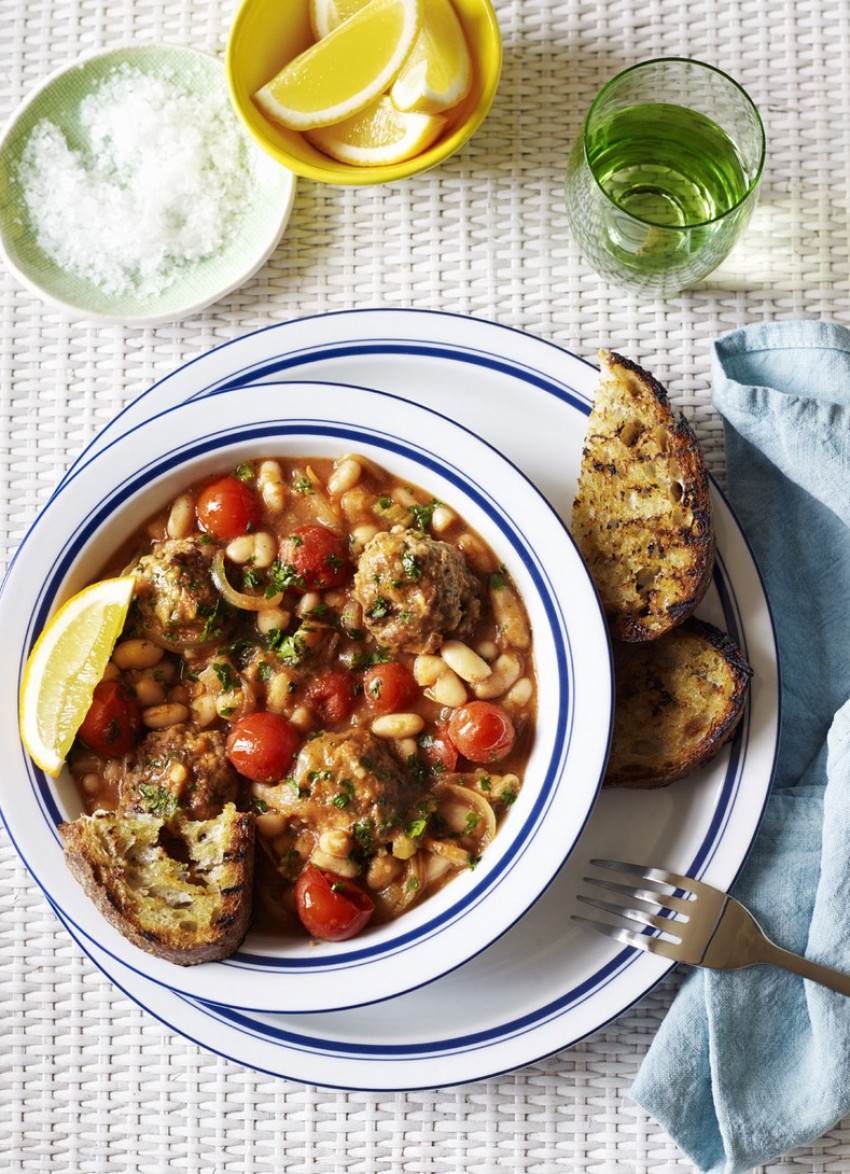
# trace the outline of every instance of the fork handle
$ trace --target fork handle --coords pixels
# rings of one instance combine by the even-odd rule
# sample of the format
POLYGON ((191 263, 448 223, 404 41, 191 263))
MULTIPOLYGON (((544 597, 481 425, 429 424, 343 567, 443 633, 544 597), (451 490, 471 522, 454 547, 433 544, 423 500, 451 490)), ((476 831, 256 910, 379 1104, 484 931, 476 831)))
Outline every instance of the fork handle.
POLYGON ((850 974, 840 971, 784 949, 767 940, 765 944, 765 950, 759 961, 767 962, 816 982, 844 995, 850 995, 850 974))

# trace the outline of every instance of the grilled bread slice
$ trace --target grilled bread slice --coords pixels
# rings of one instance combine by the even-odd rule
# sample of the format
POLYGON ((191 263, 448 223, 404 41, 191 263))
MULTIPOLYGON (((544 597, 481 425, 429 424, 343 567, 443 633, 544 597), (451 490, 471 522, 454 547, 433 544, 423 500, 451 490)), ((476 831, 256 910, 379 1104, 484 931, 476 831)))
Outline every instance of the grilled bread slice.
POLYGON ((145 813, 98 812, 59 826, 68 867, 103 916, 138 948, 182 966, 223 959, 235 951, 248 929, 252 903, 254 816, 240 812, 230 803, 216 818, 193 822, 179 812, 167 823, 158 816, 145 813))
POLYGON ((732 736, 744 712, 752 671, 733 639, 712 625, 693 616, 657 640, 642 644, 614 643, 615 704, 612 744, 604 785, 649 788, 663 786, 704 766, 732 736))
POLYGON ((595 583, 614 639, 636 642, 655 639, 691 614, 705 594, 712 574, 714 551, 709 482, 698 440, 684 419, 674 419, 666 391, 651 375, 618 354, 601 351, 602 374, 587 429, 577 493, 572 514, 572 532, 595 583))

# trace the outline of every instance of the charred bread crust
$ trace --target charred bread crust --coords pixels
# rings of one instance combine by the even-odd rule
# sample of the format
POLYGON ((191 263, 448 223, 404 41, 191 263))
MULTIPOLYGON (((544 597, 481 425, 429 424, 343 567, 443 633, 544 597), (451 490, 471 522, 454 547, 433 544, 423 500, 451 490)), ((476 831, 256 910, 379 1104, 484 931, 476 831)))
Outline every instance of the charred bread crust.
POLYGON ((614 644, 615 703, 612 743, 604 786, 650 788, 665 786, 705 766, 732 737, 743 715, 753 671, 733 639, 708 622, 692 617, 654 642, 638 644, 614 644))
POLYGON ((145 813, 97 812, 59 826, 68 868, 105 919, 138 948, 172 963, 185 966, 224 959, 235 951, 246 934, 251 917, 254 850, 254 819, 252 814, 239 812, 229 803, 218 817, 203 821, 188 820, 180 813, 167 824, 160 817, 145 813))
POLYGON ((586 435, 577 494, 574 502, 571 529, 599 593, 613 638, 634 643, 656 639, 694 612, 710 584, 715 552, 709 479, 698 440, 684 418, 674 418, 666 390, 652 375, 619 354, 601 351, 602 374, 586 435))

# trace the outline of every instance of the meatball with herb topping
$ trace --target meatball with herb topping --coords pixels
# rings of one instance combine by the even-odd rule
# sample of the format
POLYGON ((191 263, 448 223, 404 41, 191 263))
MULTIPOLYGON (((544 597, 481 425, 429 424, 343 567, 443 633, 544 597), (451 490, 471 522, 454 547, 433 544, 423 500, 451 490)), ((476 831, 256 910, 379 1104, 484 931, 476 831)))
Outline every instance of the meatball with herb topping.
POLYGON ((479 615, 480 605, 476 582, 461 551, 457 547, 433 538, 417 530, 379 532, 366 546, 359 560, 354 582, 355 594, 363 609, 364 625, 379 643, 393 650, 411 653, 433 653, 448 635, 462 638, 471 632, 479 615))
POLYGON ((168 539, 156 544, 149 554, 142 556, 132 571, 136 580, 135 600, 136 604, 135 617, 141 634, 162 647, 179 651, 220 643, 227 618, 223 600, 211 577, 211 565, 217 546, 204 536, 179 539, 168 539))
POLYGON ((198 730, 187 724, 177 724, 164 729, 151 731, 132 753, 125 759, 119 781, 119 807, 125 811, 141 811, 170 818, 178 807, 195 820, 212 819, 219 815, 228 801, 244 808, 247 798, 248 784, 239 777, 226 757, 224 736, 219 729, 198 730))

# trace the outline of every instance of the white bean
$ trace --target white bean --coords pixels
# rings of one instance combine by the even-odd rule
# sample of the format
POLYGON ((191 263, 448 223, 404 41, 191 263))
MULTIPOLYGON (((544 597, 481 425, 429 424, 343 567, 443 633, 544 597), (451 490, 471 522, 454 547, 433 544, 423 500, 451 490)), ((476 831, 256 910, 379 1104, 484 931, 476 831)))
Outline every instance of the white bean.
POLYGON ((491 675, 487 679, 472 686, 473 691, 477 699, 492 699, 500 696, 508 690, 518 679, 522 671, 522 664, 518 656, 512 653, 503 653, 493 662, 491 675))
POLYGON ((312 591, 304 594, 297 603, 295 609, 297 615, 302 617, 321 605, 322 600, 320 594, 312 591))
POLYGON ((283 480, 281 468, 278 462, 273 460, 266 460, 261 463, 258 471, 257 484, 264 502, 269 510, 276 514, 282 512, 285 503, 287 490, 283 480))
POLYGON ((270 840, 282 835, 286 831, 287 821, 285 816, 275 812, 264 812, 255 817, 255 824, 257 832, 265 838, 270 840))
POLYGON ((443 505, 439 505, 434 508, 431 519, 431 527, 434 533, 444 533, 457 519, 457 515, 450 509, 443 505))
POLYGON ((431 686, 445 670, 445 663, 440 656, 425 654, 416 655, 413 665, 413 676, 419 686, 431 686))
POLYGON ((467 692, 466 687, 461 679, 453 670, 446 666, 433 684, 425 690, 426 696, 441 705, 451 708, 456 708, 464 704, 467 699, 467 692))
POLYGON ((290 612, 281 608, 271 607, 258 611, 256 623, 259 632, 264 635, 275 630, 283 631, 288 627, 291 617, 290 612))
POLYGON ((201 693, 191 701, 191 709, 195 723, 202 728, 208 726, 217 719, 218 714, 215 697, 208 693, 201 693))
POLYGON ((417 713, 392 713, 382 715, 374 719, 371 725, 372 732, 377 736, 382 738, 397 739, 408 737, 414 737, 421 732, 424 727, 424 719, 417 713))
POLYGON ((489 550, 477 536, 468 531, 459 536, 456 544, 463 554, 470 566, 477 572, 483 574, 489 573, 495 569, 493 557, 489 550))
POLYGON ((310 860, 316 867, 329 870, 339 876, 346 878, 353 878, 357 876, 360 870, 359 864, 355 861, 330 855, 317 847, 311 854, 310 860))
POLYGON ((468 682, 476 682, 484 680, 491 675, 491 669, 485 660, 464 643, 458 640, 445 640, 440 649, 440 655, 446 663, 459 677, 468 682))
POLYGON ((152 707, 163 703, 166 697, 165 690, 160 682, 148 674, 139 678, 135 683, 134 688, 136 696, 143 707, 152 707))
POLYGON ((168 703, 151 707, 143 710, 142 717, 144 724, 150 729, 163 729, 187 721, 190 716, 190 709, 185 705, 177 703, 168 703))
POLYGON ((266 707, 273 713, 279 716, 285 714, 290 707, 295 679, 294 675, 285 668, 276 673, 269 681, 266 688, 266 707))
POLYGON ((156 666, 163 657, 163 650, 157 645, 150 641, 141 638, 122 641, 115 646, 112 656, 112 662, 121 670, 149 668, 156 666))
POLYGON ((172 504, 166 525, 167 535, 171 538, 186 538, 195 528, 195 508, 193 499, 187 492, 178 496, 172 504))
POLYGON ((403 869, 403 865, 400 860, 390 855, 374 857, 368 867, 365 879, 367 886, 375 892, 385 888, 399 878, 403 869))
POLYGON ((490 599, 496 621, 500 631, 508 643, 517 649, 526 649, 530 643, 530 632, 524 610, 516 594, 511 587, 505 585, 499 588, 490 588, 490 599))
POLYGON ((526 677, 521 677, 509 689, 505 695, 504 700, 507 703, 518 708, 522 708, 526 706, 531 699, 533 691, 533 684, 530 678, 526 677))
POLYGON ((277 556, 278 551, 276 539, 269 531, 258 531, 253 535, 254 541, 254 566, 261 569, 265 569, 271 566, 277 556))
POLYGON ((333 857, 345 859, 349 856, 352 848, 352 837, 346 832, 341 829, 331 829, 321 834, 318 841, 318 848, 322 851, 333 857))
POLYGON ((254 534, 240 535, 230 541, 225 550, 226 555, 234 564, 243 565, 249 562, 254 556, 254 534))
POLYGON ((82 776, 81 783, 83 789, 88 794, 93 795, 99 792, 103 784, 103 780, 99 774, 91 772, 82 776))
POLYGON ((337 462, 327 482, 327 488, 330 496, 338 496, 352 488, 358 481, 362 472, 362 467, 358 461, 350 457, 346 457, 337 462))
POLYGON ((364 549, 371 540, 379 531, 379 527, 370 523, 362 523, 353 527, 351 534, 354 541, 354 545, 356 549, 360 550, 364 549))

